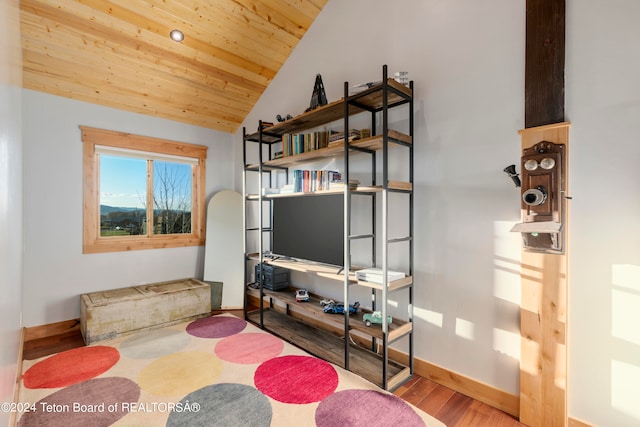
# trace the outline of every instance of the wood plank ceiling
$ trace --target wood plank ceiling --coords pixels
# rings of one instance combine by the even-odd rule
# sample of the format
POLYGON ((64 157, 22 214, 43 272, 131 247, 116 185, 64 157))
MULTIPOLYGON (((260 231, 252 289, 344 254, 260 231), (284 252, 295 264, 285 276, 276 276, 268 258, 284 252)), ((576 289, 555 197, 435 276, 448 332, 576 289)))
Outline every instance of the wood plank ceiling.
POLYGON ((227 132, 235 132, 328 0, 21 0, 21 33, 23 52, 23 87, 33 90, 227 132), (178 43, 171 40, 168 35, 172 29, 180 29, 185 35, 184 41, 178 43))

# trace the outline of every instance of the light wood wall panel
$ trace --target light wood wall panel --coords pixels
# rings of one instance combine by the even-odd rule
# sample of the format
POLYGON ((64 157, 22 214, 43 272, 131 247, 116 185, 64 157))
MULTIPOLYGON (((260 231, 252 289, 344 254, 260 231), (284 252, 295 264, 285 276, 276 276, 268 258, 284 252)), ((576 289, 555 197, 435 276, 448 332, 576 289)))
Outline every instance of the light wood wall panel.
MULTIPOLYGON (((521 265, 521 330, 520 421, 528 426, 537 427, 563 427, 567 425, 567 287, 568 280, 567 259, 569 249, 567 244, 565 254, 547 254, 523 251, 521 265)), ((565 145, 565 191, 569 191, 568 155, 569 151, 569 122, 530 128, 520 131, 522 151, 542 141, 547 141, 565 145)), ((562 194, 562 201, 565 214, 565 232, 568 237, 568 205, 562 194)))

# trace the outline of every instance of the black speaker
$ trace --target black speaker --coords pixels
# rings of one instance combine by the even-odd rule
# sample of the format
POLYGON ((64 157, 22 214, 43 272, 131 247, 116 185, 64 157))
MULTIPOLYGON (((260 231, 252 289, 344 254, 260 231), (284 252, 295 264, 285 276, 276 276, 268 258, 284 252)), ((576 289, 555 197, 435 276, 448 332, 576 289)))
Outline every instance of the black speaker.
MULTIPOLYGON (((290 284, 290 272, 287 268, 272 266, 273 265, 264 264, 263 268, 264 276, 262 283, 263 288, 275 291, 288 288, 290 284)), ((256 283, 260 283, 261 264, 259 263, 255 265, 255 271, 256 283)))

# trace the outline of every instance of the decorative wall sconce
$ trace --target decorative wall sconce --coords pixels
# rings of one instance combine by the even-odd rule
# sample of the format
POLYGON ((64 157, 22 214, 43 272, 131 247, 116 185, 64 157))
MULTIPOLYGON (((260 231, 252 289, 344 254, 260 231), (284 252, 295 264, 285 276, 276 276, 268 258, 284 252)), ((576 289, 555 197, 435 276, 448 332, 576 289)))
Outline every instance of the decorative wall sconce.
MULTIPOLYGON (((522 222, 514 226, 511 231, 521 232, 525 250, 538 252, 564 254, 564 231, 565 211, 564 207, 565 177, 565 145, 542 141, 527 149, 523 150, 521 161, 522 172, 521 209, 522 222)), ((515 173, 515 168, 508 167, 504 171, 513 178, 511 173, 515 173)))

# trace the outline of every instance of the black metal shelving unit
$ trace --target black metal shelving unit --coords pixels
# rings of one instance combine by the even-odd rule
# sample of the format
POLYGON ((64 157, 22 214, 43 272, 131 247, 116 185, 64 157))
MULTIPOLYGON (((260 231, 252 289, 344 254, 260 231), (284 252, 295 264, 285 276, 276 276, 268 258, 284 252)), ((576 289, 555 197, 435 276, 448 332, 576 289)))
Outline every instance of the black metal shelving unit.
MULTIPOLYGON (((412 376, 414 371, 413 288, 414 258, 413 117, 413 81, 406 86, 389 78, 386 64, 382 71, 382 81, 354 94, 349 95, 349 83, 345 82, 343 99, 317 108, 287 121, 266 127, 260 121, 257 132, 249 134, 243 129, 243 177, 245 244, 245 258, 247 262, 271 263, 296 270, 298 264, 265 259, 265 239, 272 237, 271 223, 265 224, 265 218, 272 218, 271 200, 275 197, 263 194, 265 179, 271 188, 274 173, 285 173, 288 183, 288 168, 293 165, 329 156, 343 158, 343 181, 349 184, 351 172, 350 162, 354 156, 371 156, 371 184, 354 188, 346 184, 341 192, 344 196, 344 264, 340 280, 343 284, 345 306, 350 299, 350 289, 354 284, 371 288, 372 310, 381 310, 383 319, 387 319, 390 294, 407 291, 407 318, 389 324, 383 322, 380 329, 365 328, 345 309, 342 338, 344 353, 343 368, 355 371, 350 365, 350 354, 353 350, 352 334, 369 335, 370 352, 375 355, 376 363, 382 363, 381 374, 377 382, 383 389, 394 389, 412 376), (293 133, 339 121, 343 122, 345 137, 341 147, 328 148, 278 159, 273 158, 273 145, 281 143, 284 133, 293 133), (382 272, 382 284, 376 284, 357 280, 352 263, 351 243, 359 238, 371 241, 371 259, 369 267, 380 268, 382 272), (352 200, 355 196, 370 198, 371 212, 371 231, 364 234, 352 235, 352 200), (390 248, 403 243, 407 243, 408 270, 404 279, 391 281, 387 280, 390 248), (372 137, 350 142, 348 136, 351 115, 370 113, 372 137), (408 166, 408 181, 392 180, 388 154, 397 148, 407 150, 408 166), (409 366, 402 367, 389 358, 389 347, 393 342, 408 336, 409 346, 409 366), (389 111, 401 105, 408 105, 408 135, 389 128, 389 111), (390 219, 389 200, 391 194, 405 195, 408 218, 390 219), (390 223, 395 220, 408 220, 408 235, 389 237, 390 223), (247 194, 247 182, 250 174, 257 174, 258 194, 247 194), (248 226, 249 203, 257 203, 257 226, 248 226), (257 149, 257 164, 247 163, 248 144, 254 144, 257 149), (256 233, 257 252, 248 250, 250 232, 256 233), (378 207, 382 215, 377 217, 378 207)), ((247 293, 259 298, 259 318, 250 317, 245 305, 245 317, 266 329, 264 312, 284 305, 283 313, 300 319, 306 317, 300 308, 276 293, 266 291, 259 282, 257 289, 248 289, 247 293)), ((325 321, 316 313, 310 313, 315 328, 325 321)), ((320 269, 314 273, 305 267, 302 271, 324 277, 320 269)), ((335 329, 334 317, 325 324, 335 329)), ((249 269, 245 268, 245 283, 249 281, 246 273, 249 269)))

